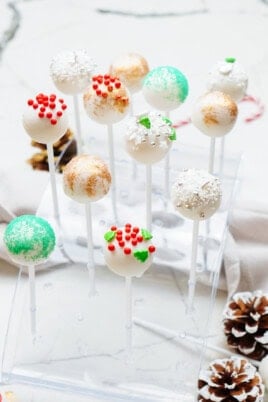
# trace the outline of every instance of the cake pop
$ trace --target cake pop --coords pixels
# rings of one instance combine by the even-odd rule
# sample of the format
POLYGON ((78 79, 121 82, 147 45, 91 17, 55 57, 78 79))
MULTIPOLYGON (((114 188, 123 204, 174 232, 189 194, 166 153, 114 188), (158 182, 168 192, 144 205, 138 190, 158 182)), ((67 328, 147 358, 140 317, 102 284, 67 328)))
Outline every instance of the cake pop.
POLYGON ((207 89, 210 91, 220 91, 229 95, 235 102, 239 102, 243 98, 246 93, 248 82, 248 78, 246 73, 240 64, 236 62, 236 58, 226 58, 225 61, 220 61, 210 70, 208 79, 207 84, 207 89))
POLYGON ((188 94, 188 83, 186 78, 183 73, 176 68, 171 66, 162 66, 153 69, 147 74, 144 80, 143 85, 143 94, 147 102, 152 106, 158 110, 161 110, 167 112, 175 109, 181 105, 185 100, 188 94))
POLYGON ((153 236, 147 229, 141 229, 128 223, 124 227, 118 228, 116 226, 112 226, 109 231, 105 233, 104 238, 105 242, 104 253, 104 257, 107 265, 110 270, 120 276, 125 277, 126 297, 126 355, 127 361, 131 358, 132 346, 132 277, 141 277, 147 269, 152 265, 153 255, 156 249, 151 240, 153 236))
POLYGON ((32 335, 34 336, 36 332, 36 311, 35 266, 44 262, 49 258, 55 247, 55 234, 49 223, 45 220, 39 217, 32 215, 23 215, 13 219, 9 224, 8 224, 4 233, 4 243, 11 259, 17 264, 27 266, 29 275, 30 299, 31 329, 32 335))
POLYGON ((206 94, 202 96, 195 102, 194 107, 191 118, 193 124, 204 134, 211 137, 220 137, 225 135, 230 132, 233 127, 235 123, 237 118, 238 110, 237 106, 230 96, 222 92, 216 91, 206 93, 206 94))
POLYGON ((143 80, 146 75, 149 71, 149 67, 147 62, 144 57, 136 53, 128 53, 121 56, 114 60, 110 67, 109 71, 111 75, 119 78, 126 86, 132 94, 139 91, 142 88, 143 80))
POLYGON ((56 182, 55 168, 53 147, 53 143, 59 140, 64 135, 68 128, 68 120, 66 111, 67 107, 63 99, 57 97, 55 94, 47 95, 40 93, 33 99, 29 99, 27 103, 28 107, 23 115, 23 125, 28 135, 34 140, 43 144, 46 144, 47 148, 49 169, 52 195, 54 212, 54 218, 60 226, 60 218, 58 200, 56 182))
POLYGON ((176 140, 176 131, 172 126, 172 122, 166 117, 157 112, 150 112, 131 118, 126 129, 125 142, 125 146, 126 150, 132 158, 137 161, 146 164, 146 220, 147 228, 151 230, 152 214, 152 164, 157 162, 164 158, 168 152, 173 141, 176 140))
POLYGON ((46 95, 40 92, 36 97, 27 101, 27 107, 23 115, 23 125, 28 135, 34 140, 43 144, 53 143, 59 140, 64 135, 68 128, 68 119, 66 111, 67 107, 63 99, 59 98, 54 94, 46 95))
POLYGON ((157 112, 150 112, 148 113, 142 114, 131 119, 128 124, 125 137, 125 146, 128 153, 137 161, 146 164, 152 164, 161 160, 169 150, 174 140, 176 140, 176 131, 172 126, 172 122, 166 117, 157 112))
POLYGON ((144 273, 152 264, 153 254, 155 251, 155 246, 151 243, 152 235, 148 230, 137 227, 127 223, 123 228, 117 228, 116 226, 112 226, 109 231, 105 233, 104 238, 107 245, 104 250, 104 256, 108 267, 115 273, 121 276, 128 277, 141 277, 144 273))
POLYGON ((88 249, 88 262, 87 266, 89 274, 90 284, 90 295, 96 294, 95 283, 95 274, 94 251, 92 232, 92 225, 91 202, 97 201, 104 197, 109 191, 111 183, 111 175, 107 166, 99 157, 90 155, 80 155, 73 158, 66 166, 63 172, 63 186, 65 194, 75 201, 85 204, 85 210, 87 231, 88 249))
POLYGON ((189 284, 188 301, 188 310, 190 313, 193 308, 193 303, 195 291, 196 279, 196 265, 198 246, 199 220, 209 219, 216 211, 219 208, 221 200, 221 188, 219 180, 204 170, 188 169, 179 174, 172 188, 171 195, 172 201, 175 209, 187 218, 193 220, 192 243, 192 247, 189 284))
POLYGON ((122 83, 119 78, 106 74, 104 75, 97 75, 93 76, 90 84, 84 93, 84 106, 87 113, 91 119, 101 124, 112 124, 120 121, 126 116, 129 107, 130 97, 128 90, 122 83))
POLYGON ((80 49, 75 51, 64 51, 59 53, 53 57, 50 66, 50 75, 55 85, 59 91, 66 94, 74 95, 83 92, 89 83, 96 65, 84 49, 80 49))

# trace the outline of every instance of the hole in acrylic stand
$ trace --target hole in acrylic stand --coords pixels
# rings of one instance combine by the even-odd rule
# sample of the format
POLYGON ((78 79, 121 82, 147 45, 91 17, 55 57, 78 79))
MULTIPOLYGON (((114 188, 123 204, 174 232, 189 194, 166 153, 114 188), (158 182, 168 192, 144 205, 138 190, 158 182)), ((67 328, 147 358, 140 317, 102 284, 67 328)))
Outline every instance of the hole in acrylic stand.
POLYGON ((184 221, 183 219, 174 213, 162 211, 154 211, 152 215, 152 220, 154 225, 161 227, 170 228, 174 228, 183 225, 184 221))

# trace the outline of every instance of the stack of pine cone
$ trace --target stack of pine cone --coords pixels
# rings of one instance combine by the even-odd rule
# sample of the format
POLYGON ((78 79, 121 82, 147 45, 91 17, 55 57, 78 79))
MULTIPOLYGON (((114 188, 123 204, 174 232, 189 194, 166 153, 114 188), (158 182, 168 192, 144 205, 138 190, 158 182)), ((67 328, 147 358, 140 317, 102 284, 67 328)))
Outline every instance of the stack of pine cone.
MULTIPOLYGON (((68 129, 64 135, 64 136, 60 138, 57 142, 53 144, 54 156, 56 167, 61 174, 64 167, 77 153, 77 148, 76 141, 72 132, 68 129)), ((41 151, 33 155, 27 162, 36 170, 42 170, 49 171, 48 164, 48 158, 47 154, 46 145, 33 141, 32 140, 31 145, 40 149, 41 151)))

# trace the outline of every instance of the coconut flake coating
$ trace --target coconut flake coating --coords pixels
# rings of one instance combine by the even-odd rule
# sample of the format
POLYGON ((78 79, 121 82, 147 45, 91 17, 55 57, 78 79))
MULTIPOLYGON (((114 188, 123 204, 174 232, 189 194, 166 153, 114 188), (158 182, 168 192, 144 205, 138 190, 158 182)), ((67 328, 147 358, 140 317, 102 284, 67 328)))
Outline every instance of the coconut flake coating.
POLYGON ((198 401, 203 402, 262 402, 264 395, 264 387, 262 379, 255 366, 254 366, 246 359, 233 356, 225 359, 219 359, 212 361, 207 369, 202 369, 199 376, 198 387, 198 401))
POLYGON ((53 81, 58 90, 62 92, 62 93, 74 95, 83 92, 90 82, 91 77, 96 66, 85 50, 81 49, 82 50, 71 51, 67 51, 61 52, 54 57, 53 58, 50 65, 50 74, 53 81))
POLYGON ((54 249, 55 245, 55 234, 52 228, 48 222, 42 218, 32 215, 22 215, 12 220, 7 227, 4 234, 4 243, 11 258, 15 263, 23 265, 37 265, 47 260, 54 249))
POLYGON ((63 173, 63 186, 65 194, 76 201, 82 203, 96 201, 104 197, 109 191, 111 183, 111 175, 105 162, 100 158, 96 156, 86 155, 80 155, 73 158, 65 167, 63 173))
POLYGON ((172 122, 166 117, 157 112, 148 112, 129 119, 126 130, 125 139, 125 147, 130 156, 141 163, 152 164, 157 162, 164 158, 171 146, 173 141, 176 139, 176 131, 172 126, 172 122))
POLYGON ((142 87, 143 82, 144 78, 149 71, 149 67, 146 59, 142 56, 136 53, 128 53, 121 56, 114 60, 110 67, 110 74, 117 77, 124 83, 131 93, 138 92, 142 87))
POLYGON ((213 67, 209 73, 207 84, 207 89, 210 91, 220 91, 229 95, 235 102, 239 102, 243 98, 246 93, 247 88, 248 84, 248 77, 246 73, 240 64, 232 60, 232 62, 224 61, 219 62, 213 67))
POLYGON ((130 95, 127 89, 117 77, 110 76, 108 73, 104 75, 97 75, 93 76, 90 84, 84 93, 83 99, 84 101, 84 107, 89 117, 93 120, 101 124, 113 124, 122 120, 126 115, 128 113, 130 101, 130 95))
POLYGON ((191 118, 192 122, 202 133, 211 137, 220 137, 225 135, 231 131, 237 119, 238 109, 236 104, 229 95, 217 91, 207 93, 199 98, 195 103, 191 118))
POLYGON ((174 207, 177 211, 187 218, 194 220, 204 220, 209 218, 216 212, 220 205, 222 192, 221 191, 221 187, 219 179, 210 174, 206 170, 188 169, 181 172, 172 187, 171 196, 174 207))
POLYGON ((146 100, 150 105, 158 110, 165 111, 170 111, 175 109, 180 106, 180 104, 184 102, 188 94, 188 82, 186 78, 182 72, 176 68, 171 66, 161 66, 151 70, 146 76, 143 83, 143 94, 146 100))

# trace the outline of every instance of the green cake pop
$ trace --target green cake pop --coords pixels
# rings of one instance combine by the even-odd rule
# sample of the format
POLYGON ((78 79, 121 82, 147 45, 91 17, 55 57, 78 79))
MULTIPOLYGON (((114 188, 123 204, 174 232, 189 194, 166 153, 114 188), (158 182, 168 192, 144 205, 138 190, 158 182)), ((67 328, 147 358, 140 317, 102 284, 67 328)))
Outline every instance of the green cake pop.
POLYGON ((42 218, 32 215, 22 215, 12 220, 7 227, 4 234, 4 242, 11 258, 15 263, 28 266, 31 265, 37 265, 47 260, 54 249, 55 245, 55 235, 54 231, 48 222, 42 218))
POLYGON ((183 103, 187 97, 188 93, 188 82, 186 78, 182 72, 176 68, 171 66, 161 66, 151 70, 146 76, 144 80, 143 87, 142 91, 145 98, 148 103, 152 106, 158 110, 165 111, 165 112, 173 110, 179 107, 181 103, 183 103))

